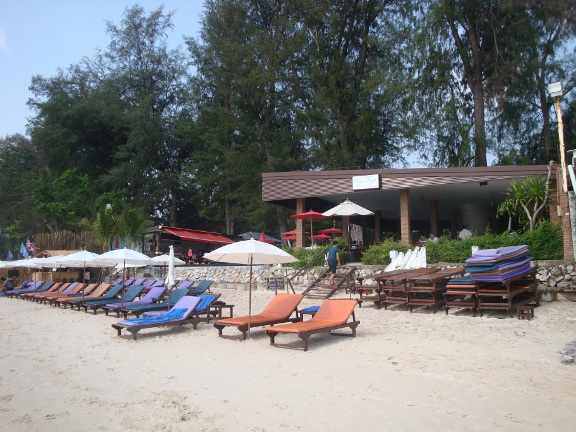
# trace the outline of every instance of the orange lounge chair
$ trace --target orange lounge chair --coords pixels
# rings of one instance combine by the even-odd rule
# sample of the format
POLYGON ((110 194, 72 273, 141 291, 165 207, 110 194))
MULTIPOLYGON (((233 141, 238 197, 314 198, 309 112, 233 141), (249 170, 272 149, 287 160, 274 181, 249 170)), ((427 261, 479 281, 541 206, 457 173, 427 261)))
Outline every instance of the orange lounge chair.
POLYGON ((20 297, 22 299, 33 300, 37 297, 40 296, 53 294, 58 290, 61 285, 62 284, 58 282, 53 285, 47 290, 43 292, 39 293, 38 292, 26 293, 21 294, 20 297))
POLYGON ((102 283, 95 288, 90 294, 82 296, 78 294, 64 297, 60 297, 51 301, 50 303, 54 302, 54 303, 58 308, 62 304, 66 310, 67 305, 71 305, 72 309, 75 304, 78 306, 78 310, 80 310, 80 302, 85 299, 94 298, 98 298, 102 296, 112 285, 107 283, 102 283))
POLYGON ((295 322, 300 320, 299 316, 295 318, 290 318, 297 308, 304 296, 300 294, 286 294, 282 293, 276 295, 262 312, 251 316, 250 321, 248 316, 237 317, 221 319, 215 322, 214 326, 218 329, 220 337, 232 338, 237 339, 236 337, 224 336, 222 333, 223 328, 227 326, 235 326, 243 335, 242 340, 246 340, 246 334, 249 328, 268 325, 273 325, 278 323, 295 322))
POLYGON ((52 292, 41 293, 35 296, 34 295, 34 300, 39 303, 44 303, 46 298, 47 298, 74 292, 79 290, 85 285, 78 282, 74 282, 72 283, 63 283, 59 290, 56 290, 52 292))
POLYGON ((85 284, 79 283, 78 285, 65 293, 61 292, 57 295, 48 296, 43 299, 43 302, 52 305, 52 303, 60 299, 64 299, 69 298, 78 297, 82 292, 86 295, 92 292, 99 284, 90 284, 85 286, 85 284))
POLYGON ((324 301, 311 320, 269 327, 265 329, 270 338, 270 344, 276 346, 281 347, 301 349, 307 352, 308 346, 308 340, 311 335, 321 333, 329 333, 333 335, 351 336, 356 337, 356 328, 360 322, 355 319, 354 309, 357 303, 356 299, 333 299, 324 301), (279 344, 275 343, 275 338, 278 333, 287 333, 296 334, 303 342, 303 346, 292 344, 279 344), (352 330, 352 334, 344 333, 334 333, 332 330, 343 328, 348 327, 352 330), (352 317, 352 321, 348 320, 352 317))

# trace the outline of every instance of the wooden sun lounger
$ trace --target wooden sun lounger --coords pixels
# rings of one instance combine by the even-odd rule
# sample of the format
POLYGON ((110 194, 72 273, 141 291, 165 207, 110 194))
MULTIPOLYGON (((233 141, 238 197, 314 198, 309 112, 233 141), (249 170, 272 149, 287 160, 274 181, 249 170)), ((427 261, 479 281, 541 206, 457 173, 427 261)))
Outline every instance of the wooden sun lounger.
POLYGON ((327 333, 335 335, 356 337, 356 328, 360 322, 355 319, 354 309, 357 303, 356 299, 329 299, 324 301, 312 319, 304 321, 267 327, 266 332, 270 338, 270 344, 279 347, 308 350, 308 340, 314 334, 327 333), (303 341, 303 345, 289 344, 283 344, 275 343, 275 338, 278 333, 295 334, 303 341), (332 331, 340 328, 350 328, 353 333, 337 333, 332 331))
POLYGON ((218 328, 219 336, 224 338, 245 340, 249 328, 289 322, 295 322, 300 321, 300 317, 291 318, 291 316, 296 310, 299 304, 302 300, 304 296, 300 294, 286 294, 282 293, 276 295, 261 313, 250 316, 252 317, 245 316, 221 319, 215 322, 213 327, 218 328), (223 329, 228 326, 232 326, 237 328, 243 334, 240 337, 226 336, 222 333, 223 329))
POLYGON ((455 268, 446 268, 430 274, 413 277, 408 279, 409 284, 408 295, 408 301, 407 305, 411 313, 414 306, 430 306, 435 314, 438 306, 444 306, 445 300, 443 295, 447 290, 446 285, 451 277, 464 275, 465 271, 465 267, 457 267, 455 268))

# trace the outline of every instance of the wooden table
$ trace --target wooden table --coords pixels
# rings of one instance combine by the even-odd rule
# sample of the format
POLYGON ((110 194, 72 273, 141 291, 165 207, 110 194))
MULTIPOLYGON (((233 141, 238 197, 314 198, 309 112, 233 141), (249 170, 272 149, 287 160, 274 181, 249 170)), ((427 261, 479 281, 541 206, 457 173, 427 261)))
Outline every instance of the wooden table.
POLYGON ((223 319, 222 313, 223 309, 228 309, 229 314, 223 318, 233 318, 233 311, 234 305, 230 304, 213 304, 208 306, 206 313, 207 317, 205 322, 209 322, 213 317, 217 319, 223 319))

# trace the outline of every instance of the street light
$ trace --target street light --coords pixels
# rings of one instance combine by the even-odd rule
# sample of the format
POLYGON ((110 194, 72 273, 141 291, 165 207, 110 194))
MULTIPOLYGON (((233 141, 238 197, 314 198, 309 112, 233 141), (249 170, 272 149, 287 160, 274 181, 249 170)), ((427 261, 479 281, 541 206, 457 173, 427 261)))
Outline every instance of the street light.
POLYGON ((548 84, 548 91, 551 97, 555 99, 557 119, 558 124, 559 144, 560 160, 561 164, 562 176, 562 192, 567 192, 567 178, 566 174, 565 151, 563 129, 562 113, 560 101, 561 97, 563 94, 563 85, 561 81, 548 84))

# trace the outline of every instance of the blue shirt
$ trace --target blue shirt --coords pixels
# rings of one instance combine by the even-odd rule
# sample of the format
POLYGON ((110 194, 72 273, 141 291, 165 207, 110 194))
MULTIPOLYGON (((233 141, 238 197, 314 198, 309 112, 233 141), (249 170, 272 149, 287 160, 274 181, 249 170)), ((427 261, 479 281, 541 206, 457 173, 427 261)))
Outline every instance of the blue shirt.
POLYGON ((327 260, 331 260, 336 261, 337 259, 337 254, 338 256, 339 251, 338 247, 334 246, 333 246, 328 249, 328 255, 327 260))

